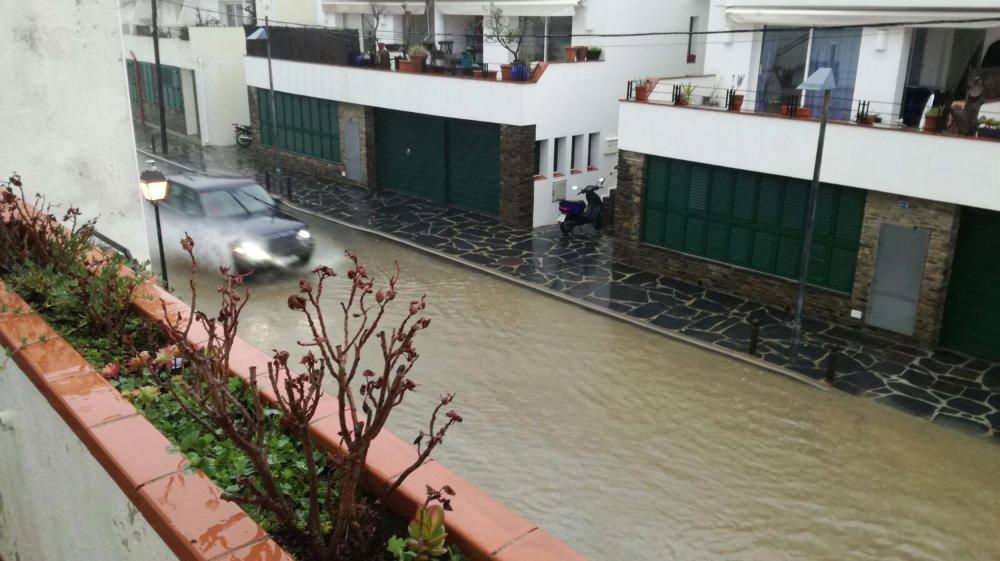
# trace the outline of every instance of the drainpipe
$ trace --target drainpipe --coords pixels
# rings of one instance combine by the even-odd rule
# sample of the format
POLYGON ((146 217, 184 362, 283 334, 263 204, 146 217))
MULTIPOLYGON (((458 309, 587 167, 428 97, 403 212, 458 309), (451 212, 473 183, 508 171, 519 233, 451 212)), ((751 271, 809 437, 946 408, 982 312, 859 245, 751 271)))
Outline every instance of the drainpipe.
POLYGON ((133 73, 135 78, 137 101, 141 122, 144 126, 146 124, 145 119, 143 100, 141 77, 139 62, 133 50, 129 52, 133 60, 133 73))

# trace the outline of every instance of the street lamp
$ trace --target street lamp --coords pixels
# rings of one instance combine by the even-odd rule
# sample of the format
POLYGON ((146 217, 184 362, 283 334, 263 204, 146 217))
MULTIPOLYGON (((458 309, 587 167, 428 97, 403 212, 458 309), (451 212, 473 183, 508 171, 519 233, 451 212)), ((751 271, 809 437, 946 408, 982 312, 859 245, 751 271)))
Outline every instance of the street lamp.
POLYGON ((153 204, 154 209, 161 270, 165 285, 169 284, 163 244, 159 207, 159 203, 166 199, 168 192, 168 182, 163 173, 156 169, 154 161, 147 160, 148 168, 140 174, 140 188, 145 199, 153 204))
POLYGON ((831 92, 836 86, 835 80, 832 68, 825 67, 818 69, 796 88, 803 91, 823 91, 823 102, 818 144, 815 160, 813 177, 810 189, 802 245, 798 291, 797 295, 792 338, 789 354, 789 365, 794 364, 797 359, 801 340, 802 320, 805 301, 810 257, 819 187, 819 181, 825 137, 825 132, 828 119, 831 92))
POLYGON ((265 22, 264 26, 257 29, 247 37, 248 41, 266 41, 266 52, 268 67, 268 72, 270 96, 270 108, 272 159, 272 168, 275 174, 275 178, 274 185, 280 187, 280 180, 281 170, 278 161, 278 141, 276 107, 276 103, 272 69, 271 45, 269 21, 269 16, 265 16, 265 22))

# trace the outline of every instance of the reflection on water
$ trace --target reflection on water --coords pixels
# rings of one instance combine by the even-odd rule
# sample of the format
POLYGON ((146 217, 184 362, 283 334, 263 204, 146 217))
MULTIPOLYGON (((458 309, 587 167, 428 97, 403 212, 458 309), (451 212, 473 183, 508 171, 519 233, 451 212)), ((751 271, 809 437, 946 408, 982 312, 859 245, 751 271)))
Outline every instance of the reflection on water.
MULTIPOLYGON (((465 422, 452 431, 437 458, 595 561, 638 560, 888 560, 1000 559, 1000 448, 866 401, 816 389, 669 340, 664 337, 368 235, 310 220, 318 245, 315 260, 345 271, 344 247, 357 251, 370 270, 386 275, 401 262, 403 301, 427 292, 432 325, 419 342, 418 390, 398 412, 391 429, 405 439, 420 431, 439 393, 453 391, 465 422)), ((241 327, 243 336, 263 349, 293 348, 307 332, 284 302, 295 289, 296 274, 266 274, 253 283, 254 294, 241 327)), ((332 302, 345 292, 342 280, 329 296, 332 302)), ((170 272, 177 285, 184 271, 170 272)))

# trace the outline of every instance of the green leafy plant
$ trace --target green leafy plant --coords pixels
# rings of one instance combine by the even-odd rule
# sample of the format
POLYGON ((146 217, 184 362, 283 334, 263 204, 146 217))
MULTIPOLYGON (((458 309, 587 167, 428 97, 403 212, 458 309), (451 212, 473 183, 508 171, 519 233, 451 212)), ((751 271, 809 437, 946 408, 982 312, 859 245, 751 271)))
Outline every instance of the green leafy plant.
POLYGON ((506 50, 510 53, 515 64, 522 62, 519 56, 524 36, 532 33, 532 21, 528 18, 516 18, 517 23, 512 22, 510 18, 505 17, 502 9, 496 6, 494 2, 491 0, 486 20, 491 31, 487 36, 494 39, 506 50))
POLYGON ((930 117, 941 117, 944 113, 944 108, 940 106, 931 107, 926 113, 925 116, 930 117))
POLYGON ((408 48, 407 53, 408 57, 424 57, 428 55, 428 51, 425 47, 418 45, 413 45, 408 48))
POLYGON ((388 540, 387 549, 397 561, 429 561, 446 558, 450 561, 456 561, 466 558, 455 548, 444 545, 448 534, 445 527, 445 511, 451 511, 451 498, 456 493, 447 485, 439 489, 426 486, 427 497, 424 504, 417 511, 407 528, 408 537, 406 539, 394 536, 388 540))

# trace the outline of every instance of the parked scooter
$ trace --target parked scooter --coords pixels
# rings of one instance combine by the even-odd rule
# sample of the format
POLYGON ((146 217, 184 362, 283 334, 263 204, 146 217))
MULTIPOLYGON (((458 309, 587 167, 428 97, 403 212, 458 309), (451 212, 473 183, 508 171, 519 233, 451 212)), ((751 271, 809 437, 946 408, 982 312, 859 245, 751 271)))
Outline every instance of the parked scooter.
MULTIPOLYGON (((559 227, 563 234, 569 234, 575 227, 593 223, 595 230, 602 229, 603 215, 603 202, 597 192, 603 185, 606 179, 601 177, 596 185, 590 185, 579 191, 584 194, 586 202, 581 201, 559 200, 559 210, 561 214, 558 219, 559 227)), ((573 191, 577 191, 579 187, 573 186, 573 191)))
POLYGON ((252 130, 249 125, 242 125, 237 123, 233 123, 236 143, 240 146, 246 148, 250 146, 253 139, 252 130))

